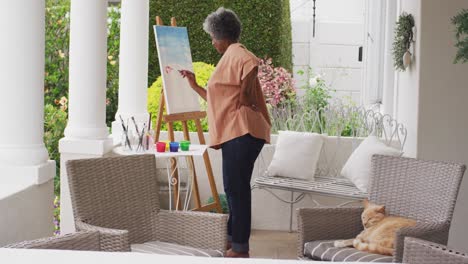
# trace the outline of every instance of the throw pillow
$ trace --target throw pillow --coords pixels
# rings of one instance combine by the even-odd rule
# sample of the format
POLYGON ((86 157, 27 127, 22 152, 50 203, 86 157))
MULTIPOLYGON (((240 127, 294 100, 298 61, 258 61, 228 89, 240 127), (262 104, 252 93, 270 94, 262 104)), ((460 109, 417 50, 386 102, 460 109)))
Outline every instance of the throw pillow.
POLYGON ((268 176, 279 176, 295 178, 307 180, 313 180, 322 146, 323 142, 323 138, 322 135, 314 133, 287 131, 279 131, 279 134, 272 161, 269 166, 267 172, 268 176))
POLYGON ((348 159, 341 171, 341 175, 347 178, 360 190, 367 193, 368 183, 370 178, 371 170, 371 159, 374 154, 386 155, 395 156, 399 156, 403 153, 400 150, 390 147, 384 144, 378 137, 374 136, 369 136, 363 140, 359 146, 355 149, 348 159))

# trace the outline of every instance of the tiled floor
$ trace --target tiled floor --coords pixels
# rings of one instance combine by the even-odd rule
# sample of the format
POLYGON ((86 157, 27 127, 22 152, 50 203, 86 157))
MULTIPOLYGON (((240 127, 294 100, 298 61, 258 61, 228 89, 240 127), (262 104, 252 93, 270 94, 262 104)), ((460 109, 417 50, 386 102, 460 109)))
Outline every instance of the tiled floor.
POLYGON ((253 258, 259 258, 282 259, 297 259, 296 249, 297 233, 290 233, 286 231, 275 231, 257 230, 253 230, 251 235, 250 244, 250 256, 253 258))

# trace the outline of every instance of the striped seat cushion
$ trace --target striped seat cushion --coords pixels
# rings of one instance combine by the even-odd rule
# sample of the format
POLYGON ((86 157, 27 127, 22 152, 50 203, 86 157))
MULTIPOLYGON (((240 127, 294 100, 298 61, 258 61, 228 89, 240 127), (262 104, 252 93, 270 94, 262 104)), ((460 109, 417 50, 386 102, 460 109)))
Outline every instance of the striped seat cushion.
POLYGON ((223 252, 219 251, 220 250, 201 249, 170 243, 158 241, 153 241, 140 244, 132 244, 131 247, 132 252, 149 253, 167 255, 180 255, 192 256, 215 257, 223 257, 223 252))
POLYGON ((332 241, 317 241, 309 242, 305 243, 304 250, 304 255, 309 258, 314 260, 331 261, 363 262, 392 262, 393 258, 394 257, 382 255, 369 253, 361 251, 351 247, 343 248, 337 248, 333 246, 334 240, 332 241))

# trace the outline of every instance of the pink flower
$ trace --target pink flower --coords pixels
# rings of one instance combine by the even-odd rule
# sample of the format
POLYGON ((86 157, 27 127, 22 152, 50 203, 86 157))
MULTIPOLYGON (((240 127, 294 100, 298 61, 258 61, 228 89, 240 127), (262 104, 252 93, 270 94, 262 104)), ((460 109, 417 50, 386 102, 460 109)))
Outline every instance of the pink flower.
POLYGON ((291 74, 285 69, 281 67, 274 67, 270 58, 260 60, 259 70, 258 77, 267 103, 274 107, 278 106, 282 102, 294 98, 296 94, 295 83, 293 79, 291 74))

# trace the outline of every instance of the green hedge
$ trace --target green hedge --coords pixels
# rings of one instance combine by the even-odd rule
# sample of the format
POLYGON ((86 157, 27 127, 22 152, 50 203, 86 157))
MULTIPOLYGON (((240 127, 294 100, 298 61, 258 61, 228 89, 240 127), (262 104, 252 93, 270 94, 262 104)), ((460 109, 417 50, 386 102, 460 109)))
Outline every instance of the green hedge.
POLYGON ((281 66, 291 71, 292 67, 291 29, 289 0, 250 0, 246 1, 224 0, 203 0, 199 1, 185 0, 150 0, 150 20, 149 63, 149 83, 153 83, 160 74, 155 43, 153 26, 157 15, 161 17, 166 25, 170 25, 170 17, 176 17, 178 26, 187 26, 188 29, 193 61, 202 61, 212 64, 216 64, 220 57, 212 46, 209 35, 203 31, 202 24, 207 15, 221 6, 232 9, 237 13, 243 24, 243 32, 241 36, 241 42, 250 50, 259 57, 269 57, 273 58, 273 63, 277 66, 281 66))

